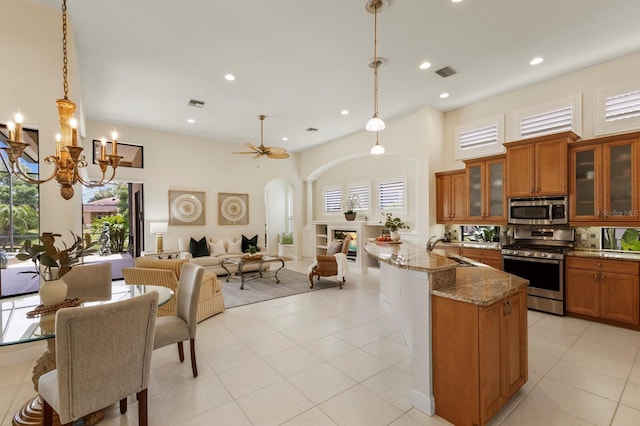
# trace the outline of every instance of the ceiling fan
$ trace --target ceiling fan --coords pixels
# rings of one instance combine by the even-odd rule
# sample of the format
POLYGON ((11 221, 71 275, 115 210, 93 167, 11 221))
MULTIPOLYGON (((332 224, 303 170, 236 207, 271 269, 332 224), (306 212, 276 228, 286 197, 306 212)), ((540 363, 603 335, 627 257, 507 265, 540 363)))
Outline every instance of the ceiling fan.
POLYGON ((289 155, 286 150, 286 149, 278 147, 265 147, 263 144, 263 124, 266 117, 265 115, 258 115, 261 122, 261 142, 259 147, 256 146, 250 143, 245 144, 253 151, 237 152, 233 152, 233 154, 255 154, 253 159, 259 158, 265 155, 269 158, 278 159, 285 159, 289 157, 289 155))

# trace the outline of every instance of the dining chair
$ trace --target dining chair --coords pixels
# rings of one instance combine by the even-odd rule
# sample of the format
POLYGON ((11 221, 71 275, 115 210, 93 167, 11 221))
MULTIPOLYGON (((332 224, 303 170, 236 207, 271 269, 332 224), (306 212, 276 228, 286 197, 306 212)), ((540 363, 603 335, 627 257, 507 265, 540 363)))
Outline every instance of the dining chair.
POLYGON ((155 328, 154 350, 177 342, 180 363, 184 361, 184 356, 183 341, 190 340, 190 348, 192 372, 194 377, 198 377, 195 349, 195 340, 197 325, 197 321, 198 301, 204 268, 198 265, 188 263, 183 265, 178 286, 177 297, 177 307, 175 315, 158 317, 155 328))
POLYGON ((41 376, 38 382, 38 392, 43 400, 43 425, 48 426, 53 424, 53 410, 58 413, 61 424, 68 424, 119 401, 121 415, 126 413, 128 396, 135 393, 138 401, 138 425, 147 426, 147 390, 149 379, 158 301, 158 292, 150 292, 140 296, 118 302, 93 306, 60 309, 56 314, 56 369, 41 376))
POLYGON ((99 263, 91 263, 79 265, 72 267, 70 271, 65 274, 62 279, 67 285, 67 298, 73 298, 77 297, 83 300, 102 300, 111 298, 112 276, 112 266, 110 262, 101 262, 99 263))

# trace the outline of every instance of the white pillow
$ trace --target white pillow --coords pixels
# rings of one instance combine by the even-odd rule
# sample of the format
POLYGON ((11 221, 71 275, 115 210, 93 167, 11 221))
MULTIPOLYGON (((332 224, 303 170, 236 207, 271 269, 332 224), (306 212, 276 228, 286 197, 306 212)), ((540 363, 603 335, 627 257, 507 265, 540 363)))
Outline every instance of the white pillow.
POLYGON ((241 254, 242 252, 242 240, 233 241, 229 238, 227 241, 227 253, 234 253, 241 254))
POLYGON ((226 253, 225 249, 224 240, 210 240, 210 249, 211 255, 216 256, 222 255, 226 253))

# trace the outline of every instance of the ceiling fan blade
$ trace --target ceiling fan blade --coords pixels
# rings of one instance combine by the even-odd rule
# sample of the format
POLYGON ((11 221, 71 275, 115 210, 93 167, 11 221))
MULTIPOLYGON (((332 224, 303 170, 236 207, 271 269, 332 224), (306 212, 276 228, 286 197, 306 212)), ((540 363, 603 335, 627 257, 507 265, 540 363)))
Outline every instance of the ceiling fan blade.
POLYGON ((256 159, 266 154, 263 153, 259 153, 257 154, 253 157, 252 158, 252 159, 256 159))
POLYGON ((263 151, 263 150, 256 146, 250 143, 246 143, 247 146, 251 149, 255 150, 257 152, 262 153, 263 151))
POLYGON ((284 159, 289 158, 289 154, 285 152, 286 153, 275 153, 271 152, 266 154, 269 158, 278 159, 284 159))
POLYGON ((278 155, 281 154, 285 154, 287 153, 286 149, 278 147, 265 147, 265 152, 268 154, 274 154, 278 155))
POLYGON ((252 151, 248 152, 232 152, 232 154, 256 154, 256 152, 252 151))

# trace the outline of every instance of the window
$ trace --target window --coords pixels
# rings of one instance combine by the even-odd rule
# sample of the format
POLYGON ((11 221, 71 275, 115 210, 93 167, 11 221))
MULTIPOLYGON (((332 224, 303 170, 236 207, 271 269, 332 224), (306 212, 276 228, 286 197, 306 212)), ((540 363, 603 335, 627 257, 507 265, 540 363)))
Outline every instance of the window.
POLYGON ((336 213, 340 213, 342 210, 342 192, 341 188, 334 187, 325 189, 324 194, 324 213, 332 214, 336 213))
POLYGON ((287 197, 287 204, 286 208, 287 216, 287 226, 286 224, 287 233, 292 234, 293 234, 294 222, 294 201, 293 194, 288 194, 287 197))
POLYGON ((457 160, 473 158, 505 152, 502 144, 504 140, 503 121, 503 117, 494 117, 488 119, 460 126, 455 131, 456 144, 455 157, 457 160))
POLYGON ((368 184, 359 184, 347 187, 347 200, 356 200, 353 206, 353 210, 357 212, 368 212, 370 208, 370 189, 368 184))
POLYGON ((514 139, 525 139, 555 133, 570 131, 579 134, 581 133, 581 94, 576 96, 551 102, 522 110, 515 113, 516 124, 514 128, 518 129, 518 133, 514 139))
POLYGON ((378 199, 378 209, 381 211, 385 211, 406 212, 406 206, 405 202, 406 196, 406 178, 392 178, 390 179, 380 180, 377 185, 378 199))
POLYGON ((596 134, 600 134, 623 131, 634 130, 640 128, 640 82, 637 81, 612 88, 598 91, 597 98, 597 103, 596 134))

